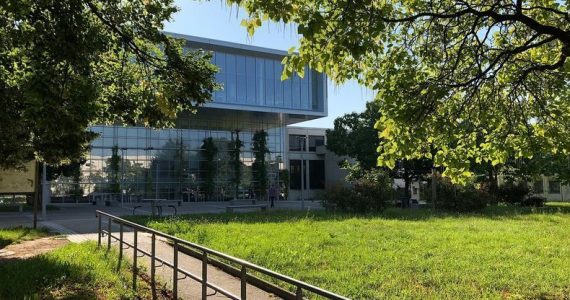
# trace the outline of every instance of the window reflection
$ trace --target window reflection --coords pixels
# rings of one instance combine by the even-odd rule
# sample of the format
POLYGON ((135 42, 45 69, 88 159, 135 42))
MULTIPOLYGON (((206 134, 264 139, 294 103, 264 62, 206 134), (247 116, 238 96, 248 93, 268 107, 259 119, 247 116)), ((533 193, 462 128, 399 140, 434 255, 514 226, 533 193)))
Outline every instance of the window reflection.
POLYGON ((305 68, 305 77, 301 78, 295 74, 285 81, 281 81, 281 76, 283 69, 280 58, 264 58, 227 53, 219 51, 214 54, 214 62, 219 67, 219 71, 216 75, 216 81, 223 85, 223 89, 214 93, 214 102, 230 103, 305 110, 322 111, 324 100, 324 76, 305 68))

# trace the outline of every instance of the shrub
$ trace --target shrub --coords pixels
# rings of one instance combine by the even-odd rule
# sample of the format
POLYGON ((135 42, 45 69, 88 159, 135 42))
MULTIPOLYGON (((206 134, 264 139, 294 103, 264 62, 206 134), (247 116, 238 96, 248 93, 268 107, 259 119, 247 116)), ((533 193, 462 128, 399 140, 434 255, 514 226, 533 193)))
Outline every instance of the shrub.
POLYGON ((448 210, 464 212, 479 210, 483 209, 491 202, 491 198, 488 193, 472 184, 469 184, 465 186, 454 185, 448 179, 442 179, 438 182, 437 193, 437 203, 439 207, 448 210))
POLYGON ((324 193, 324 198, 323 203, 325 207, 330 208, 337 208, 344 211, 348 211, 348 204, 350 201, 348 200, 352 198, 352 191, 350 187, 340 184, 336 184, 326 189, 324 193))
POLYGON ((525 200, 530 192, 530 190, 526 182, 521 182, 517 183, 511 182, 507 182, 498 188, 497 194, 499 201, 510 204, 522 204, 525 200))
POLYGON ((386 190, 382 184, 370 180, 362 179, 355 182, 352 191, 352 201, 350 202, 351 210, 361 213, 375 211, 381 211, 385 206, 386 201, 388 197, 387 196, 386 190))
POLYGON ((543 207, 546 200, 544 197, 536 196, 532 196, 522 200, 521 203, 522 206, 535 207, 543 207))
POLYGON ((330 188, 325 191, 325 198, 324 205, 337 208, 344 211, 362 213, 380 211, 385 208, 387 200, 389 199, 391 186, 389 177, 383 173, 375 171, 365 174, 357 179, 353 179, 350 186, 337 185, 330 188))

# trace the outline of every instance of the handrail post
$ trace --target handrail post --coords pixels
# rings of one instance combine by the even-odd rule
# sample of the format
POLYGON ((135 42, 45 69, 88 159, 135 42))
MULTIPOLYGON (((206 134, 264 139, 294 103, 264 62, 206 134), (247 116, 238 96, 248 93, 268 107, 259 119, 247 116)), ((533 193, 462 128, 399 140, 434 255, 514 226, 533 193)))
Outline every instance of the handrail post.
POLYGON ((151 235, 150 250, 150 282, 152 293, 152 298, 156 300, 156 281, 155 277, 156 259, 156 236, 154 233, 151 235))
POLYGON ((110 217, 108 217, 108 221, 107 236, 108 243, 107 244, 107 251, 110 251, 111 245, 111 232, 112 218, 110 217))
POLYGON ((178 299, 178 242, 174 240, 173 249, 173 295, 173 299, 178 299))
POLYGON ((133 256, 133 270, 132 268, 133 275, 133 279, 132 277, 133 282, 132 283, 133 287, 133 291, 136 291, 137 271, 138 248, 137 245, 137 233, 138 233, 136 228, 133 228, 134 232, 133 251, 134 251, 133 256))
POLYGON ((303 291, 301 287, 299 286, 297 286, 296 296, 296 300, 302 300, 303 298, 303 291))
POLYGON ((246 268, 243 264, 242 266, 241 271, 241 300, 246 300, 247 296, 247 273, 246 268))
POLYGON ((101 246, 102 230, 102 221, 101 219, 102 217, 99 212, 96 212, 96 216, 98 219, 98 248, 102 247, 101 246))
POLYGON ((202 271, 202 299, 205 300, 207 299, 207 269, 208 259, 207 252, 205 251, 203 252, 202 271))
POLYGON ((151 287, 153 292, 153 296, 154 298, 155 288, 155 283, 156 285, 155 278, 155 267, 156 263, 155 256, 156 255, 155 242, 156 237, 154 233, 152 233, 151 238, 151 287))
POLYGON ((121 223, 119 223, 119 229, 120 227, 119 236, 119 266, 122 260, 123 254, 123 224, 121 223))

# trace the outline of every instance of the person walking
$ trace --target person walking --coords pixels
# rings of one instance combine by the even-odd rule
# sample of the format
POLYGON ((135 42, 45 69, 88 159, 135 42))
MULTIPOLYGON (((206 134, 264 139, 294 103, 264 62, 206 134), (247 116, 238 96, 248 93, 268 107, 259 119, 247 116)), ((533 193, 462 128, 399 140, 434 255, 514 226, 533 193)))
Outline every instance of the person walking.
POLYGON ((272 183, 269 189, 270 205, 271 208, 275 207, 274 206, 274 202, 277 196, 277 189, 275 185, 275 183, 272 183))

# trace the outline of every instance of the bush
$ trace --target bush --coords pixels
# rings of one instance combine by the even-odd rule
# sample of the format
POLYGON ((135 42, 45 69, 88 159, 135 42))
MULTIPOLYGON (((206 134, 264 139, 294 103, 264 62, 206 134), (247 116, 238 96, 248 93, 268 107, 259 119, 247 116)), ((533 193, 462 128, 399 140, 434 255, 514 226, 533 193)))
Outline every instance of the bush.
POLYGON ((351 186, 336 185, 326 190, 324 203, 325 207, 333 207, 344 211, 361 213, 381 211, 385 208, 387 200, 389 199, 391 186, 389 177, 382 173, 376 171, 363 174, 359 179, 354 179, 351 186))
POLYGON ((537 196, 532 196, 522 200, 520 204, 523 206, 532 207, 543 207, 546 201, 547 200, 543 197, 537 196))
POLYGON ((500 201, 509 204, 522 204, 530 193, 530 190, 526 182, 512 183, 514 182, 508 182, 498 187, 497 195, 500 201))
POLYGON ((464 186, 455 185, 446 179, 440 179, 437 188, 437 205, 441 208, 448 210, 463 212, 474 211, 483 209, 491 202, 491 198, 488 193, 472 184, 464 186))
POLYGON ((352 191, 350 187, 340 184, 336 184, 331 187, 327 188, 324 193, 324 198, 323 203, 325 207, 330 208, 337 208, 344 211, 348 211, 349 203, 351 201, 347 200, 352 198, 352 191))

